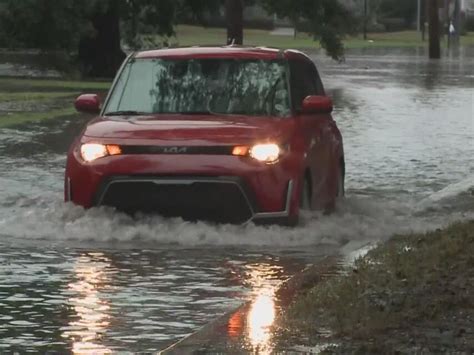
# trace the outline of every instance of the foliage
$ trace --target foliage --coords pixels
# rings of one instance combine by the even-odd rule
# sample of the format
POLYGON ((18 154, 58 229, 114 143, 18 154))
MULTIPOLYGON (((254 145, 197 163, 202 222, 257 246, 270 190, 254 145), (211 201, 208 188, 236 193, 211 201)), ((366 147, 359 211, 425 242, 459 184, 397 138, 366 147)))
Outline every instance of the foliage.
POLYGON ((216 8, 220 0, 105 0, 20 0, 0 0, 0 46, 11 48, 38 48, 46 50, 76 50, 81 37, 89 36, 97 30, 92 25, 95 16, 106 13, 109 7, 115 3, 119 6, 119 13, 125 34, 124 38, 127 43, 132 44, 136 39, 137 33, 151 33, 166 36, 174 35, 174 27, 180 14, 189 13, 198 19, 202 18, 203 13, 211 11, 216 8))
POLYGON ((333 59, 342 60, 344 55, 343 39, 346 35, 355 33, 357 26, 357 22, 355 18, 347 8, 338 1, 330 0, 300 0, 296 2, 291 0, 261 0, 262 4, 270 13, 274 13, 280 17, 287 17, 291 19, 295 22, 302 20, 307 21, 310 25, 314 39, 319 41, 321 45, 333 59))
POLYGON ((70 0, 61 0, 60 2, 53 0, 0 0, 0 46, 12 48, 19 47, 40 48, 49 50, 64 49, 69 50, 75 48, 78 42, 78 38, 77 34, 81 28, 84 28, 85 22, 82 15, 84 10, 82 5, 82 1, 70 0))
MULTIPOLYGON (((141 40, 145 34, 151 37, 162 36, 166 39, 174 34, 176 24, 184 17, 193 18, 195 22, 204 23, 205 14, 212 14, 221 10, 224 0, 45 0, 0 0, 0 47, 15 48, 37 48, 48 51, 57 50, 73 53, 79 53, 79 61, 84 72, 98 76, 105 68, 114 67, 104 75, 109 75, 123 58, 123 53, 119 44, 124 42, 133 48, 140 48, 143 44, 141 40)), ((312 34, 334 59, 343 59, 343 41, 344 36, 353 32, 355 28, 355 19, 346 8, 337 1, 331 0, 301 0, 296 2, 289 0, 244 0, 245 5, 260 3, 271 13, 297 21, 301 19, 310 23, 312 34)))

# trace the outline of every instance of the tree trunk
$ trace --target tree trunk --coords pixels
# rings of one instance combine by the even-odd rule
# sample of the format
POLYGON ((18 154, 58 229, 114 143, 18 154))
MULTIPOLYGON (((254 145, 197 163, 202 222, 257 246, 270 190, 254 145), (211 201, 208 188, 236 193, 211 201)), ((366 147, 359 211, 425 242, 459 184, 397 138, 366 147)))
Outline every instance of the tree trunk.
POLYGON ((363 39, 366 40, 367 40, 367 35, 368 17, 368 6, 367 1, 369 0, 364 0, 364 16, 363 33, 363 39))
POLYGON ((81 38, 79 46, 79 57, 83 70, 83 74, 88 76, 109 78, 114 77, 125 57, 125 53, 121 50, 121 40, 119 19, 120 13, 120 0, 109 0, 105 12, 98 11, 92 15, 91 21, 95 31, 94 35, 81 38))
POLYGON ((427 11, 428 13, 427 8, 426 0, 421 0, 421 27, 422 39, 423 43, 425 41, 426 33, 427 11))
POLYGON ((429 0, 429 59, 441 59, 440 36, 440 28, 439 11, 439 7, 438 0, 429 0))
POLYGON ((227 43, 228 45, 232 44, 243 45, 243 0, 226 0, 225 9, 226 9, 227 31, 227 43))
POLYGON ((455 30, 455 41, 456 45, 459 45, 460 37, 461 34, 463 30, 462 28, 461 19, 461 5, 460 0, 455 0, 454 16, 454 20, 453 22, 455 30))

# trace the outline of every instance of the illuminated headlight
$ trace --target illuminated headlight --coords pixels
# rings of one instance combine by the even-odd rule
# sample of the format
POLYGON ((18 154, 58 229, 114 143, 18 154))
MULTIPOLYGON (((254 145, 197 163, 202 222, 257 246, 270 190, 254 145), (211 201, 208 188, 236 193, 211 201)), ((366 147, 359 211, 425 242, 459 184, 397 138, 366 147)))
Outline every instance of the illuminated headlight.
POLYGON ((112 155, 120 155, 122 152, 120 146, 116 145, 107 145, 96 143, 87 143, 82 145, 80 150, 82 159, 87 162, 91 162, 97 159, 112 155))
POLYGON ((249 151, 249 155, 253 158, 259 161, 267 163, 274 163, 278 161, 282 152, 280 147, 276 144, 259 144, 252 147, 249 151))

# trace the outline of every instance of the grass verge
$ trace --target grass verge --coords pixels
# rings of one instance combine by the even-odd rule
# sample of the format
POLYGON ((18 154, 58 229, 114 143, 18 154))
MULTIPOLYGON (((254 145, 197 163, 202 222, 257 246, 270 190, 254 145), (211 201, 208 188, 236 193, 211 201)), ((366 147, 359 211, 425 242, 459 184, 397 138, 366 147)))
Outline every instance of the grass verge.
POLYGON ((41 89, 48 90, 72 90, 76 91, 93 90, 107 90, 110 88, 111 82, 105 81, 74 81, 62 80, 40 79, 32 79, 16 78, 4 77, 0 79, 0 88, 4 88, 10 90, 12 89, 16 91, 21 90, 26 91, 24 90, 36 89, 35 92, 41 89))
POLYGON ((24 113, 16 113, 0 117, 0 128, 4 128, 21 124, 33 122, 37 122, 66 116, 70 116, 76 113, 75 108, 66 108, 60 109, 53 110, 46 112, 24 113))
POLYGON ((73 92, 12 92, 6 93, 0 93, 0 102, 6 102, 29 101, 38 101, 56 99, 72 97, 76 94, 73 92))
MULTIPOLYGON (((368 40, 364 40, 361 36, 349 37, 344 41, 346 48, 373 48, 396 47, 407 47, 428 46, 428 41, 423 42, 421 38, 421 34, 415 31, 400 31, 402 32, 378 33, 372 33, 368 35, 368 40)), ((281 48, 320 49, 319 43, 314 41, 311 36, 305 33, 298 33, 295 39, 293 36, 272 35, 270 31, 251 29, 244 29, 244 41, 246 45, 265 46, 281 48)), ((180 46, 203 45, 221 45, 225 43, 226 37, 226 30, 222 28, 204 28, 196 26, 182 25, 178 25, 176 32, 176 38, 171 39, 171 42, 177 41, 180 46)), ((474 33, 471 32, 466 36, 461 37, 461 45, 474 45, 474 33)))
POLYGON ((435 352, 472 352, 474 348, 474 221, 452 225, 446 229, 422 235, 398 236, 371 251, 355 263, 354 269, 349 275, 332 278, 298 296, 281 321, 284 326, 279 338, 284 343, 292 339, 307 339, 307 345, 334 343, 340 345, 327 349, 328 353, 409 353, 422 351, 435 352), (331 328, 332 336, 321 337, 322 328, 331 328))

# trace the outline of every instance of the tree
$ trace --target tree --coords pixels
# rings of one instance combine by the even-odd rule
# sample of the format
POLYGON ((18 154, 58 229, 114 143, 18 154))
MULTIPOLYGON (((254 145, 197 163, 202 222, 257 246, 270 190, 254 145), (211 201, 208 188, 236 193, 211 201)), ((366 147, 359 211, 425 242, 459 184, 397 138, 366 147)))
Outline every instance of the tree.
POLYGON ((232 44, 243 45, 243 0, 226 0, 225 4, 225 8, 227 25, 227 44, 232 44))
POLYGON ((85 26, 82 16, 82 7, 80 3, 73 0, 62 0, 58 2, 54 0, 0 0, 0 46, 10 48, 38 48, 50 51, 59 50, 63 49, 68 51, 77 47, 77 38, 76 34, 85 26))
POLYGON ((60 0, 0 0, 0 47, 17 48, 38 48, 45 51, 64 51, 73 57, 77 54, 81 70, 85 76, 102 77, 113 77, 124 58, 125 54, 121 47, 123 40, 133 48, 139 45, 138 33, 145 33, 170 36, 174 33, 174 27, 179 12, 189 12, 199 19, 204 12, 216 7, 220 0, 60 0))
POLYGON ((270 13, 289 18, 295 21, 301 19, 309 23, 315 40, 319 40, 321 44, 334 59, 342 59, 344 51, 342 40, 345 35, 354 31, 356 23, 353 16, 339 1, 329 0, 147 0, 0 0, 0 47, 17 48, 38 48, 45 51, 60 51, 78 59, 82 73, 86 76, 101 77, 113 77, 125 56, 121 44, 125 43, 132 48, 140 48, 142 33, 151 37, 173 35, 175 26, 182 13, 189 14, 198 21, 202 22, 203 14, 217 11, 223 4, 227 5, 230 26, 228 36, 237 44, 243 43, 242 18, 243 6, 260 1, 270 13))
POLYGON ((51 0, 0 0, 0 46, 12 47, 37 48, 46 51, 63 51, 70 54, 77 53, 85 74, 95 76, 112 76, 124 58, 124 54, 120 47, 120 32, 119 21, 121 0, 63 0, 59 1, 51 0))
POLYGON ((78 57, 81 64, 83 73, 89 76, 98 77, 113 77, 126 56, 121 47, 120 22, 120 0, 108 0, 96 3, 88 17, 95 31, 91 34, 83 34, 80 39, 78 50, 78 57))
POLYGON ((301 19, 308 22, 312 33, 315 40, 319 41, 321 45, 332 58, 338 60, 343 60, 344 56, 344 47, 342 41, 345 35, 352 34, 356 32, 358 24, 353 14, 343 5, 339 1, 331 0, 261 0, 266 9, 271 13, 277 14, 280 17, 287 17, 291 19, 301 19))
POLYGON ((440 36, 440 30, 439 9, 439 5, 438 0, 428 0, 428 5, 429 27, 429 59, 441 59, 440 36))
POLYGON ((380 4, 379 15, 384 17, 391 18, 399 18, 404 20, 406 26, 410 25, 415 21, 417 13, 417 1, 413 0, 382 0, 380 4))

